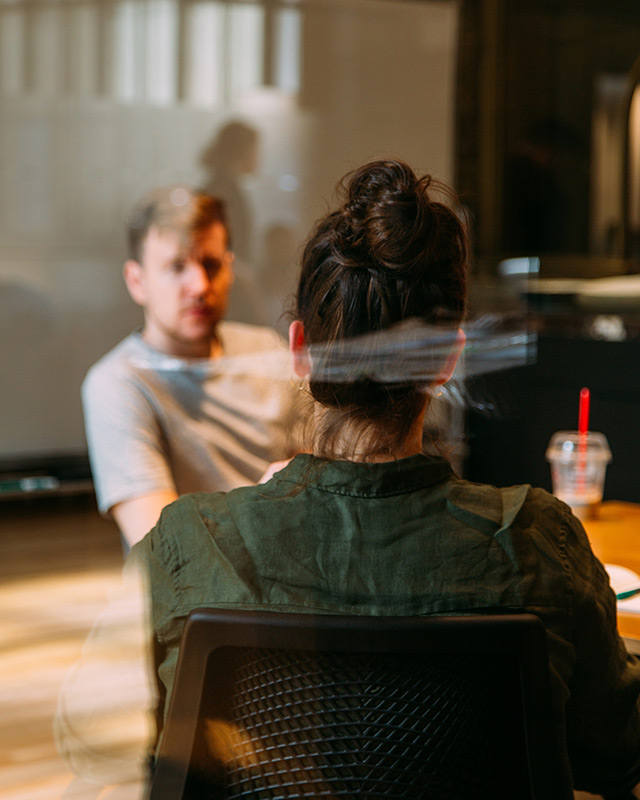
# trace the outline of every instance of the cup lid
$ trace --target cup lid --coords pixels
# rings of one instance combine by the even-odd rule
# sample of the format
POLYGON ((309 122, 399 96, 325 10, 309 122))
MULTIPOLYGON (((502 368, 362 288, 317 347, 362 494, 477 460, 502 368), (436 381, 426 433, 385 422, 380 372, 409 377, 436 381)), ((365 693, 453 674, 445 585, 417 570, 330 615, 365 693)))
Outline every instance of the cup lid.
POLYGON ((613 458, 605 435, 599 432, 589 431, 585 436, 576 431, 560 431, 553 434, 551 438, 545 454, 546 460, 566 462, 576 459, 586 437, 586 446, 589 460, 599 460, 609 463, 613 458))

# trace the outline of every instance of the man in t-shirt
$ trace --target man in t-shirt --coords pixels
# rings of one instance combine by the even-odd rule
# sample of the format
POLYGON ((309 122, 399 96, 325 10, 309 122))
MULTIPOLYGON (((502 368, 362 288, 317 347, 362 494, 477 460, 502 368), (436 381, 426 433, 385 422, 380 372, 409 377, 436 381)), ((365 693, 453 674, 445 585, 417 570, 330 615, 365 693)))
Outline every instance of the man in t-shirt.
POLYGON ((144 326, 130 335, 90 368, 82 389, 86 431, 99 509, 113 516, 129 546, 140 540, 156 522, 162 508, 185 492, 227 490, 258 481, 270 463, 289 457, 294 450, 291 435, 294 401, 284 344, 272 329, 223 321, 233 280, 233 260, 222 202, 209 195, 181 185, 154 190, 135 208, 129 219, 129 257, 124 266, 124 278, 132 299, 144 309, 144 326))

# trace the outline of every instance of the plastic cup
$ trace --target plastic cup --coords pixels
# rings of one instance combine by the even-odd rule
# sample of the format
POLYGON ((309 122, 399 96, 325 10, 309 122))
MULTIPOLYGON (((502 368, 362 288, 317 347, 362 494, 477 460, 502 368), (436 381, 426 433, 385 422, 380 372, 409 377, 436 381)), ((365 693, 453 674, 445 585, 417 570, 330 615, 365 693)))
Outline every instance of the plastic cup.
POLYGON ((602 500, 607 465, 611 460, 611 452, 606 438, 602 433, 590 431, 583 435, 576 431, 561 431, 553 434, 546 451, 546 459, 550 462, 553 494, 569 505, 576 516, 584 518, 595 517, 602 500))

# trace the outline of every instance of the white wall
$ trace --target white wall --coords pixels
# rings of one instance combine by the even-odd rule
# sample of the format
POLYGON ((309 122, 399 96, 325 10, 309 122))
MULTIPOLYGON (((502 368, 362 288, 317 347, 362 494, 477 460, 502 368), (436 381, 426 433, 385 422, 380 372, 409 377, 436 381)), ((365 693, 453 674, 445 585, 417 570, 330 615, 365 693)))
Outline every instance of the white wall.
POLYGON ((254 214, 253 263, 243 266, 266 302, 251 308, 236 301, 236 316, 277 324, 282 299, 293 286, 296 251, 312 220, 324 211, 338 177, 372 157, 397 156, 448 181, 452 177, 454 84, 457 29, 457 2, 404 2, 400 0, 327 0, 286 5, 275 17, 271 82, 265 85, 266 11, 259 2, 240 4, 207 0, 193 5, 176 0, 134 0, 41 6, 28 1, 0 8, 0 336, 0 457, 81 452, 85 447, 79 396, 79 385, 87 367, 141 320, 124 289, 119 272, 124 258, 124 220, 133 202, 151 186, 181 181, 200 183, 204 178, 198 154, 222 122, 239 116, 258 128, 261 137, 259 170, 242 182, 254 214), (265 285, 265 231, 279 224, 280 286, 265 285))

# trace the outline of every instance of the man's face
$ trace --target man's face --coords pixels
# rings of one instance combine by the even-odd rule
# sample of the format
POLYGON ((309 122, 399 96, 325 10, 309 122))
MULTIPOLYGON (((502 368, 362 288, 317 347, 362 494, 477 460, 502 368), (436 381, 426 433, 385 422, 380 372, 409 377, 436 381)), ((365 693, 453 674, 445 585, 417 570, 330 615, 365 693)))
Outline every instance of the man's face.
POLYGON ((145 318, 143 337, 152 347, 166 354, 187 357, 205 357, 211 355, 217 325, 226 313, 229 291, 233 281, 232 263, 233 255, 227 248, 227 233, 222 223, 215 223, 190 239, 175 231, 151 227, 143 245, 142 262, 128 261, 125 265, 125 279, 130 293, 134 300, 144 308, 145 318))

